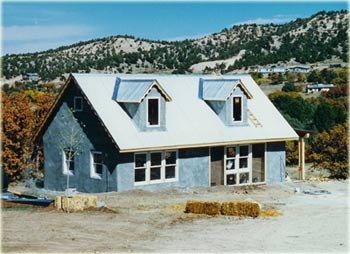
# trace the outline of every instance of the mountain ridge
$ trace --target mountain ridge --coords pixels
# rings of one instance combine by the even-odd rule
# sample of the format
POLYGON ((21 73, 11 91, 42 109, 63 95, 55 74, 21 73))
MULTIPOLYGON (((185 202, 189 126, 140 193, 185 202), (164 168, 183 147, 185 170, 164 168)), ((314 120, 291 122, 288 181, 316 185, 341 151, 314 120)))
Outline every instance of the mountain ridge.
POLYGON ((272 64, 307 64, 332 59, 345 63, 347 62, 348 49, 347 45, 349 29, 349 14, 347 10, 329 12, 321 11, 307 18, 294 20, 285 24, 266 24, 262 25, 250 24, 236 25, 230 28, 225 28, 218 32, 196 39, 188 39, 180 41, 160 41, 136 38, 129 35, 120 35, 94 39, 40 52, 32 53, 6 55, 2 57, 3 62, 2 69, 4 82, 15 79, 19 80, 22 74, 30 72, 37 72, 43 81, 64 80, 67 73, 74 72, 141 73, 157 72, 168 73, 209 73, 213 71, 218 71, 222 73, 241 72, 246 72, 257 66, 262 66, 272 64))

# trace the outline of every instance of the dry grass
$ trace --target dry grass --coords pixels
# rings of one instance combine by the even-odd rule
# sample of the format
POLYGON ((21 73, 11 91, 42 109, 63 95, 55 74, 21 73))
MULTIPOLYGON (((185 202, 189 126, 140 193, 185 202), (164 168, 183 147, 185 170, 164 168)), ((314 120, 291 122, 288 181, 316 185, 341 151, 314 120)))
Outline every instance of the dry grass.
POLYGON ((264 217, 262 218, 269 217, 274 217, 281 216, 282 214, 282 213, 276 210, 272 209, 268 209, 266 210, 261 210, 259 216, 260 217, 264 217))
POLYGON ((221 213, 221 204, 218 202, 213 202, 193 201, 187 201, 186 205, 185 212, 190 213, 200 214, 215 215, 220 215, 221 213))
POLYGON ((250 202, 246 202, 235 201, 231 202, 226 202, 222 203, 221 209, 221 213, 224 215, 239 216, 245 216, 256 217, 258 216, 260 212, 260 208, 258 204, 256 203, 250 202))

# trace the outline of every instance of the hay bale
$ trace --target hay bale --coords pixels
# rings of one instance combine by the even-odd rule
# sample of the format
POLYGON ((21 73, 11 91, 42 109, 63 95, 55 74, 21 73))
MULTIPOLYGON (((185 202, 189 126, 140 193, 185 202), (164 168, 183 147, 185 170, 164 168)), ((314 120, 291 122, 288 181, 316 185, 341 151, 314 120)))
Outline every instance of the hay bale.
POLYGON ((260 208, 258 203, 250 202, 246 202, 234 201, 232 202, 226 202, 222 203, 221 208, 221 214, 225 215, 240 216, 245 216, 256 217, 258 216, 260 212, 260 208))
POLYGON ((68 197, 64 196, 60 196, 55 198, 55 206, 58 210, 62 210, 66 211, 68 210, 71 212, 82 211, 87 208, 92 207, 96 207, 97 205, 97 197, 95 196, 74 196, 68 197))
POLYGON ((196 201, 187 201, 186 205, 185 212, 190 213, 200 214, 215 215, 220 215, 221 209, 221 204, 218 202, 197 201, 196 201))

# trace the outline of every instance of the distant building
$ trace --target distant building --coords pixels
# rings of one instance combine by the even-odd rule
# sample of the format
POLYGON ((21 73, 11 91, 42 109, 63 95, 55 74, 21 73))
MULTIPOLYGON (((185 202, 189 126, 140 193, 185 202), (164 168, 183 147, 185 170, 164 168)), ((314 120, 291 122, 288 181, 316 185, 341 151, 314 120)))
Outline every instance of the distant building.
POLYGON ((293 66, 295 67, 290 67, 288 70, 293 73, 298 73, 298 72, 302 73, 306 73, 310 71, 311 70, 310 66, 293 66))
POLYGON ((307 93, 312 93, 322 91, 329 91, 331 88, 336 87, 332 84, 323 84, 319 83, 321 84, 307 85, 306 90, 307 93))
POLYGON ((38 73, 27 73, 23 75, 23 80, 36 81, 40 80, 39 79, 39 77, 38 73))
POLYGON ((288 69, 284 67, 270 67, 268 68, 258 68, 254 69, 255 72, 264 73, 283 73, 287 71, 288 69))

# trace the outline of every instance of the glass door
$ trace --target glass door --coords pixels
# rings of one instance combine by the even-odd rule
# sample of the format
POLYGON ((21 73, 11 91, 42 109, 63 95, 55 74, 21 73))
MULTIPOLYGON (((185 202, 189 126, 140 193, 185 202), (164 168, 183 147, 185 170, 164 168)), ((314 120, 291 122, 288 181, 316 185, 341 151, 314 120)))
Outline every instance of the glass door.
POLYGON ((225 185, 235 185, 246 184, 251 183, 251 145, 239 145, 226 147, 225 152, 225 185))

